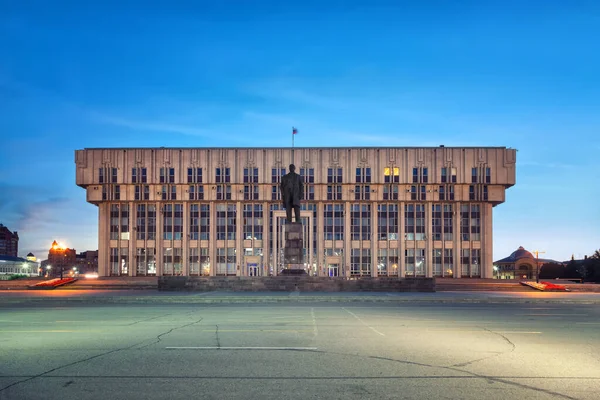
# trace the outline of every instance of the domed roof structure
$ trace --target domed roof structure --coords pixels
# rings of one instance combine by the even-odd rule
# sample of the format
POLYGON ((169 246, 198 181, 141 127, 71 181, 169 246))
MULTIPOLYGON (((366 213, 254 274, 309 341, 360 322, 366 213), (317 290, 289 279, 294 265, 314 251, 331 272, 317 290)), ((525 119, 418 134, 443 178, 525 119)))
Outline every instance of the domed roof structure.
POLYGON ((520 259, 525 258, 533 259, 534 257, 532 253, 526 250, 521 246, 518 249, 512 253, 509 257, 515 260, 516 261, 520 259))
POLYGON ((493 264, 502 263, 514 263, 522 259, 533 259, 535 258, 533 254, 525 249, 523 248, 525 247, 520 246, 517 250, 513 252, 510 256, 500 260, 497 261, 493 264))

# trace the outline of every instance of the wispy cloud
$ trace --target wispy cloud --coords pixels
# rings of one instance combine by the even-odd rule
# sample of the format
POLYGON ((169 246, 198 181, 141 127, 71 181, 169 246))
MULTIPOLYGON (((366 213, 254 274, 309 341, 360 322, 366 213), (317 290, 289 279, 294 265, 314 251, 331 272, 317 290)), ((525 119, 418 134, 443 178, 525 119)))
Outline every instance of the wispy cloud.
POLYGON ((133 130, 144 131, 152 131, 166 133, 174 133, 184 135, 202 137, 209 137, 212 132, 194 127, 176 124, 166 123, 153 120, 134 120, 125 118, 109 116, 96 113, 93 113, 93 119, 97 122, 104 124, 128 128, 133 130))
POLYGON ((517 160, 517 167, 525 166, 525 167, 529 166, 534 167, 558 169, 565 168, 576 168, 581 167, 573 164, 563 163, 546 162, 528 161, 521 161, 517 160))

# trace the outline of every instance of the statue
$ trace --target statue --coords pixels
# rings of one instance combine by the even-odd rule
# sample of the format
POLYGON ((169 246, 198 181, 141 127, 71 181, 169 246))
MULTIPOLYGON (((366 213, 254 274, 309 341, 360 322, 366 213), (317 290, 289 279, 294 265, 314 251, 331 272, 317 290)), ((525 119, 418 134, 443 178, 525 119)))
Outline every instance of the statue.
POLYGON ((300 202, 303 196, 303 185, 302 178, 299 174, 295 173, 295 164, 289 164, 289 173, 282 177, 281 186, 281 190, 283 201, 283 205, 286 210, 286 219, 288 223, 292 223, 292 207, 295 215, 295 222, 300 223, 300 202))

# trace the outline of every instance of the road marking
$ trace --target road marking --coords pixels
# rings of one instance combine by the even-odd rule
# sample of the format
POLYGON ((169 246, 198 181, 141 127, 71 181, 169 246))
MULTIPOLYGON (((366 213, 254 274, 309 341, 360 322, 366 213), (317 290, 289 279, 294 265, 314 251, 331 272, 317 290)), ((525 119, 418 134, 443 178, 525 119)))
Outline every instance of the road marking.
POLYGON ((365 326, 367 327, 376 333, 382 336, 384 336, 386 335, 382 333, 367 324, 355 314, 347 309, 342 307, 342 309, 348 313, 353 316, 365 326))
POLYGON ((311 314, 313 325, 313 333, 315 338, 318 334, 318 330, 317 326, 316 321, 314 310, 314 308, 311 308, 311 314))
POLYGON ((551 314, 539 313, 537 314, 516 314, 514 315, 531 316, 588 316, 588 314, 551 314))
MULTIPOLYGON (((273 332, 312 332, 312 330, 306 330, 286 329, 219 329, 219 332, 273 332)), ((202 330, 202 332, 213 332, 213 330, 202 330)))
POLYGON ((100 332, 96 330, 0 330, 0 333, 68 333, 87 332, 85 333, 94 332, 100 332))
POLYGON ((173 350, 299 350, 314 351, 319 349, 316 347, 213 347, 215 346, 209 347, 201 347, 203 346, 195 347, 190 346, 188 347, 167 347, 164 349, 173 350))

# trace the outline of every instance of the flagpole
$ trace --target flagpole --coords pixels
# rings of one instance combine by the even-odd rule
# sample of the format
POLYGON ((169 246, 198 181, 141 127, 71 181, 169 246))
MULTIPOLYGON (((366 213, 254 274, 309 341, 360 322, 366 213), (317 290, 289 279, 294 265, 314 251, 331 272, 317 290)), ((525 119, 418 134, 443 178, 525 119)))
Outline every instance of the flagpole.
POLYGON ((292 143, 291 160, 291 164, 295 163, 294 162, 294 143, 295 129, 293 126, 292 131, 292 143))

